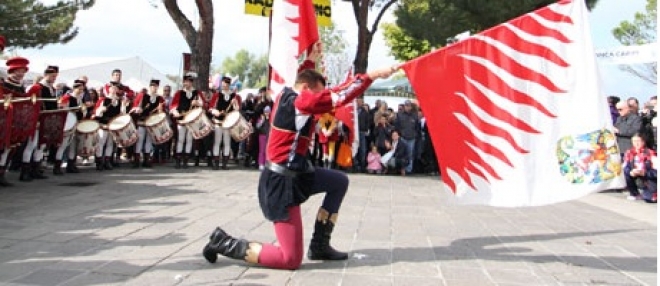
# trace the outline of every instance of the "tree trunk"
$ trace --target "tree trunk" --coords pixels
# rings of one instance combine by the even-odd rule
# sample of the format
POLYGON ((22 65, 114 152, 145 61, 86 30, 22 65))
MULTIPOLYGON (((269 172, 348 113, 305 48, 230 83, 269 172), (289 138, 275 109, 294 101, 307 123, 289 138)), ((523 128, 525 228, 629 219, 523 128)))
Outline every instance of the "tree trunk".
POLYGON ((214 27, 213 6, 212 0, 195 0, 199 16, 199 28, 195 30, 190 20, 183 14, 178 5, 176 0, 163 0, 164 6, 181 32, 190 49, 191 57, 191 69, 197 73, 197 79, 195 82, 195 89, 206 91, 209 89, 208 81, 210 72, 211 57, 213 44, 214 27))
POLYGON ((363 29, 360 29, 359 34, 357 49, 354 61, 354 65, 355 73, 366 73, 368 66, 368 59, 370 47, 372 40, 372 36, 367 30, 365 26, 363 29))

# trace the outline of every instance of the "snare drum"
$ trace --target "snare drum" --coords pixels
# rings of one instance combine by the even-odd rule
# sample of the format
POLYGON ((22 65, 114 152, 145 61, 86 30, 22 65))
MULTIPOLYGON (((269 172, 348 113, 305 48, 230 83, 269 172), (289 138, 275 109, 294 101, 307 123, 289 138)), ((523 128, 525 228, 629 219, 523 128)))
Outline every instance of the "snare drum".
POLYGON ((108 124, 108 129, 112 136, 116 144, 121 148, 129 147, 133 145, 137 142, 138 138, 138 134, 134 124, 133 124, 131 116, 127 114, 117 116, 111 120, 108 124))
POLYGON ((223 122, 222 128, 229 129, 231 137, 238 141, 242 141, 248 138, 253 131, 252 127, 238 111, 232 111, 226 116, 223 122))
POLYGON ((179 124, 183 125, 191 132, 194 139, 199 139, 203 138, 209 134, 213 129, 213 125, 206 115, 204 113, 203 109, 198 108, 192 110, 186 114, 182 121, 179 124))
POLYGON ((145 121, 145 128, 149 134, 151 138, 153 143, 157 145, 164 143, 171 139, 174 134, 167 119, 167 115, 164 113, 157 113, 148 117, 145 121))
POLYGON ((94 120, 81 120, 75 128, 78 142, 77 151, 78 155, 83 157, 95 155, 96 147, 99 141, 98 130, 100 126, 98 122, 94 120))

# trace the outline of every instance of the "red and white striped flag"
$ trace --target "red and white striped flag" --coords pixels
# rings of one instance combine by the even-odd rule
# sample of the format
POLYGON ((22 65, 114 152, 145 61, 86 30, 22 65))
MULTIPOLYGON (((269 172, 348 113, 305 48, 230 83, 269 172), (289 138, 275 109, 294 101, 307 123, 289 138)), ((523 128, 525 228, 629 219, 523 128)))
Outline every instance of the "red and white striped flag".
POLYGON ((425 115, 434 145, 446 190, 451 192, 458 203, 504 206, 528 206, 549 204, 578 198, 596 191, 624 187, 620 157, 606 100, 599 87, 599 78, 589 30, 587 8, 582 0, 559 2, 507 22, 450 46, 435 51, 406 63, 402 66, 411 82, 425 115))
POLYGON ((319 39, 319 35, 315 12, 312 0, 275 0, 273 6, 271 24, 271 38, 269 54, 270 79, 269 87, 273 95, 274 101, 285 86, 293 86, 302 57, 308 53, 319 39))

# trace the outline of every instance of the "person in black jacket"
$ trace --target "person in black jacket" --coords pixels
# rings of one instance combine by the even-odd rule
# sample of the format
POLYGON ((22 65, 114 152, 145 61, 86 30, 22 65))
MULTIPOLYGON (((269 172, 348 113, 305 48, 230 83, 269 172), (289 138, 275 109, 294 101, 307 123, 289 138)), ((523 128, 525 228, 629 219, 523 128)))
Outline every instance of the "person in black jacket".
POLYGON ((400 172, 402 176, 405 176, 406 172, 405 168, 408 164, 410 159, 409 152, 409 148, 403 140, 400 140, 400 135, 398 130, 393 130, 391 134, 392 142, 386 142, 386 146, 390 151, 388 152, 394 152, 392 156, 388 159, 387 164, 388 169, 393 170, 400 172))

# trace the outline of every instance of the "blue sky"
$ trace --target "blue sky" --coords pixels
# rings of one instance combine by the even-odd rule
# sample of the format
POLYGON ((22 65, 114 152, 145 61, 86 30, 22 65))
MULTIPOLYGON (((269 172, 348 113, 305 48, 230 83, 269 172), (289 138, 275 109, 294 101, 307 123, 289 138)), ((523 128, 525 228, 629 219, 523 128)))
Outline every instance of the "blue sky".
MULTIPOLYGON (((59 65, 61 69, 65 69, 113 60, 139 56, 165 74, 177 74, 181 66, 181 53, 188 50, 183 38, 163 7, 153 8, 147 0, 98 0, 92 9, 79 13, 76 24, 80 27, 80 32, 76 39, 65 45, 50 45, 41 50, 20 50, 15 52, 29 58, 32 62, 33 71, 41 71, 46 65, 53 64, 59 65)), ((243 1, 219 1, 215 8, 216 19, 213 58, 213 66, 219 66, 224 58, 233 55, 239 50, 244 48, 256 54, 267 53, 268 22, 266 18, 243 14, 243 1)), ((590 20, 595 49, 620 46, 610 32, 620 21, 633 18, 635 12, 644 10, 646 0, 600 0, 598 5, 592 12, 590 20)), ((643 100, 656 93, 656 87, 620 71, 614 66, 602 66, 601 72, 604 92, 624 97, 636 96, 643 100)), ((339 28, 344 31, 353 52, 356 44, 356 28, 350 5, 343 1, 333 1, 333 19, 339 28)), ((394 64, 395 60, 389 56, 382 36, 379 32, 373 43, 369 60, 370 67, 374 68, 394 64)), ((178 1, 183 4, 182 10, 188 15, 195 15, 192 1, 178 1)), ((390 22, 395 21, 390 14, 382 20, 390 22)), ((56 0, 43 0, 46 4, 56 0)))

